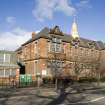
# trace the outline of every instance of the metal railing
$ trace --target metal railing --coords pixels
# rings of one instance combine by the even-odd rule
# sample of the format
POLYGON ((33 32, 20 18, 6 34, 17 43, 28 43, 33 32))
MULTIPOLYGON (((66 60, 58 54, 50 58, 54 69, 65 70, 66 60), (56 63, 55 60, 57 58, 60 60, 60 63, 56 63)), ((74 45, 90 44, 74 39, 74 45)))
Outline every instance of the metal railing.
POLYGON ((22 81, 19 79, 20 80, 16 80, 16 77, 1 77, 0 80, 0 88, 15 88, 26 87, 30 87, 37 86, 37 82, 35 80, 29 81, 22 81))

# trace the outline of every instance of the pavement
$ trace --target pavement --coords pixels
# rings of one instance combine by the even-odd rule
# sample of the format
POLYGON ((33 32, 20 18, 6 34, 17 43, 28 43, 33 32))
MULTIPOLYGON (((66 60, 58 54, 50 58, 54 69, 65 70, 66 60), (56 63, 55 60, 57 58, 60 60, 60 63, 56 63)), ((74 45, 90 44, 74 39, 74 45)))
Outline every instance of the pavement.
POLYGON ((0 89, 0 105, 105 105, 105 87, 98 87, 98 88, 88 84, 75 84, 67 88, 66 89, 66 90, 61 92, 59 91, 55 91, 55 89, 53 88, 39 88, 35 87, 29 88, 16 88, 4 89, 0 89))

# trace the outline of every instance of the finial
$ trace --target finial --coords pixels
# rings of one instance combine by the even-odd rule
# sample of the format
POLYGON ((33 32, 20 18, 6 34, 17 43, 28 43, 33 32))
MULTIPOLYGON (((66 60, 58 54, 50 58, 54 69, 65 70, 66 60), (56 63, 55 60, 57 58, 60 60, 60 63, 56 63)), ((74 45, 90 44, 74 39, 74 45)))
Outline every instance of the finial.
POLYGON ((73 18, 74 22, 76 22, 76 15, 73 16, 74 20, 73 18))

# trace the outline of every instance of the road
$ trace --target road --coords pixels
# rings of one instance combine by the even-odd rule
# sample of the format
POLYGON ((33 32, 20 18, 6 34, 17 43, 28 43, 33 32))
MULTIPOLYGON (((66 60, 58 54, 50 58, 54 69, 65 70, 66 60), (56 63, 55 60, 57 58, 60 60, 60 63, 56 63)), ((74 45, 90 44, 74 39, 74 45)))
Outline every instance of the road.
POLYGON ((74 90, 69 91, 61 94, 55 92, 54 89, 48 88, 50 89, 46 88, 39 88, 41 89, 33 88, 19 88, 17 89, 8 89, 0 90, 0 105, 105 105, 105 90, 104 88, 100 89, 94 89, 86 90, 81 92, 77 92, 74 90))

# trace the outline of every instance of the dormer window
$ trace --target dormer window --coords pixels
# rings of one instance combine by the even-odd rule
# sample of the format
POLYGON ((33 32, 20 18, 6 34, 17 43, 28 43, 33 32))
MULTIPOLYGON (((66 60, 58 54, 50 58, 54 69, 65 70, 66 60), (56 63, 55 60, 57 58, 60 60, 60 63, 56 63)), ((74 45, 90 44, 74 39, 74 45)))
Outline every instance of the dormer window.
POLYGON ((55 43, 61 43, 61 39, 57 38, 52 38, 52 42, 55 43))
POLYGON ((55 26, 54 28, 50 29, 50 34, 61 35, 63 35, 62 31, 60 30, 59 26, 55 26))
POLYGON ((79 45, 80 43, 80 40, 77 38, 76 38, 72 40, 71 43, 72 46, 75 46, 76 49, 79 45))
POLYGON ((94 42, 89 42, 88 44, 89 48, 94 49, 95 47, 95 42, 93 41, 94 42))

